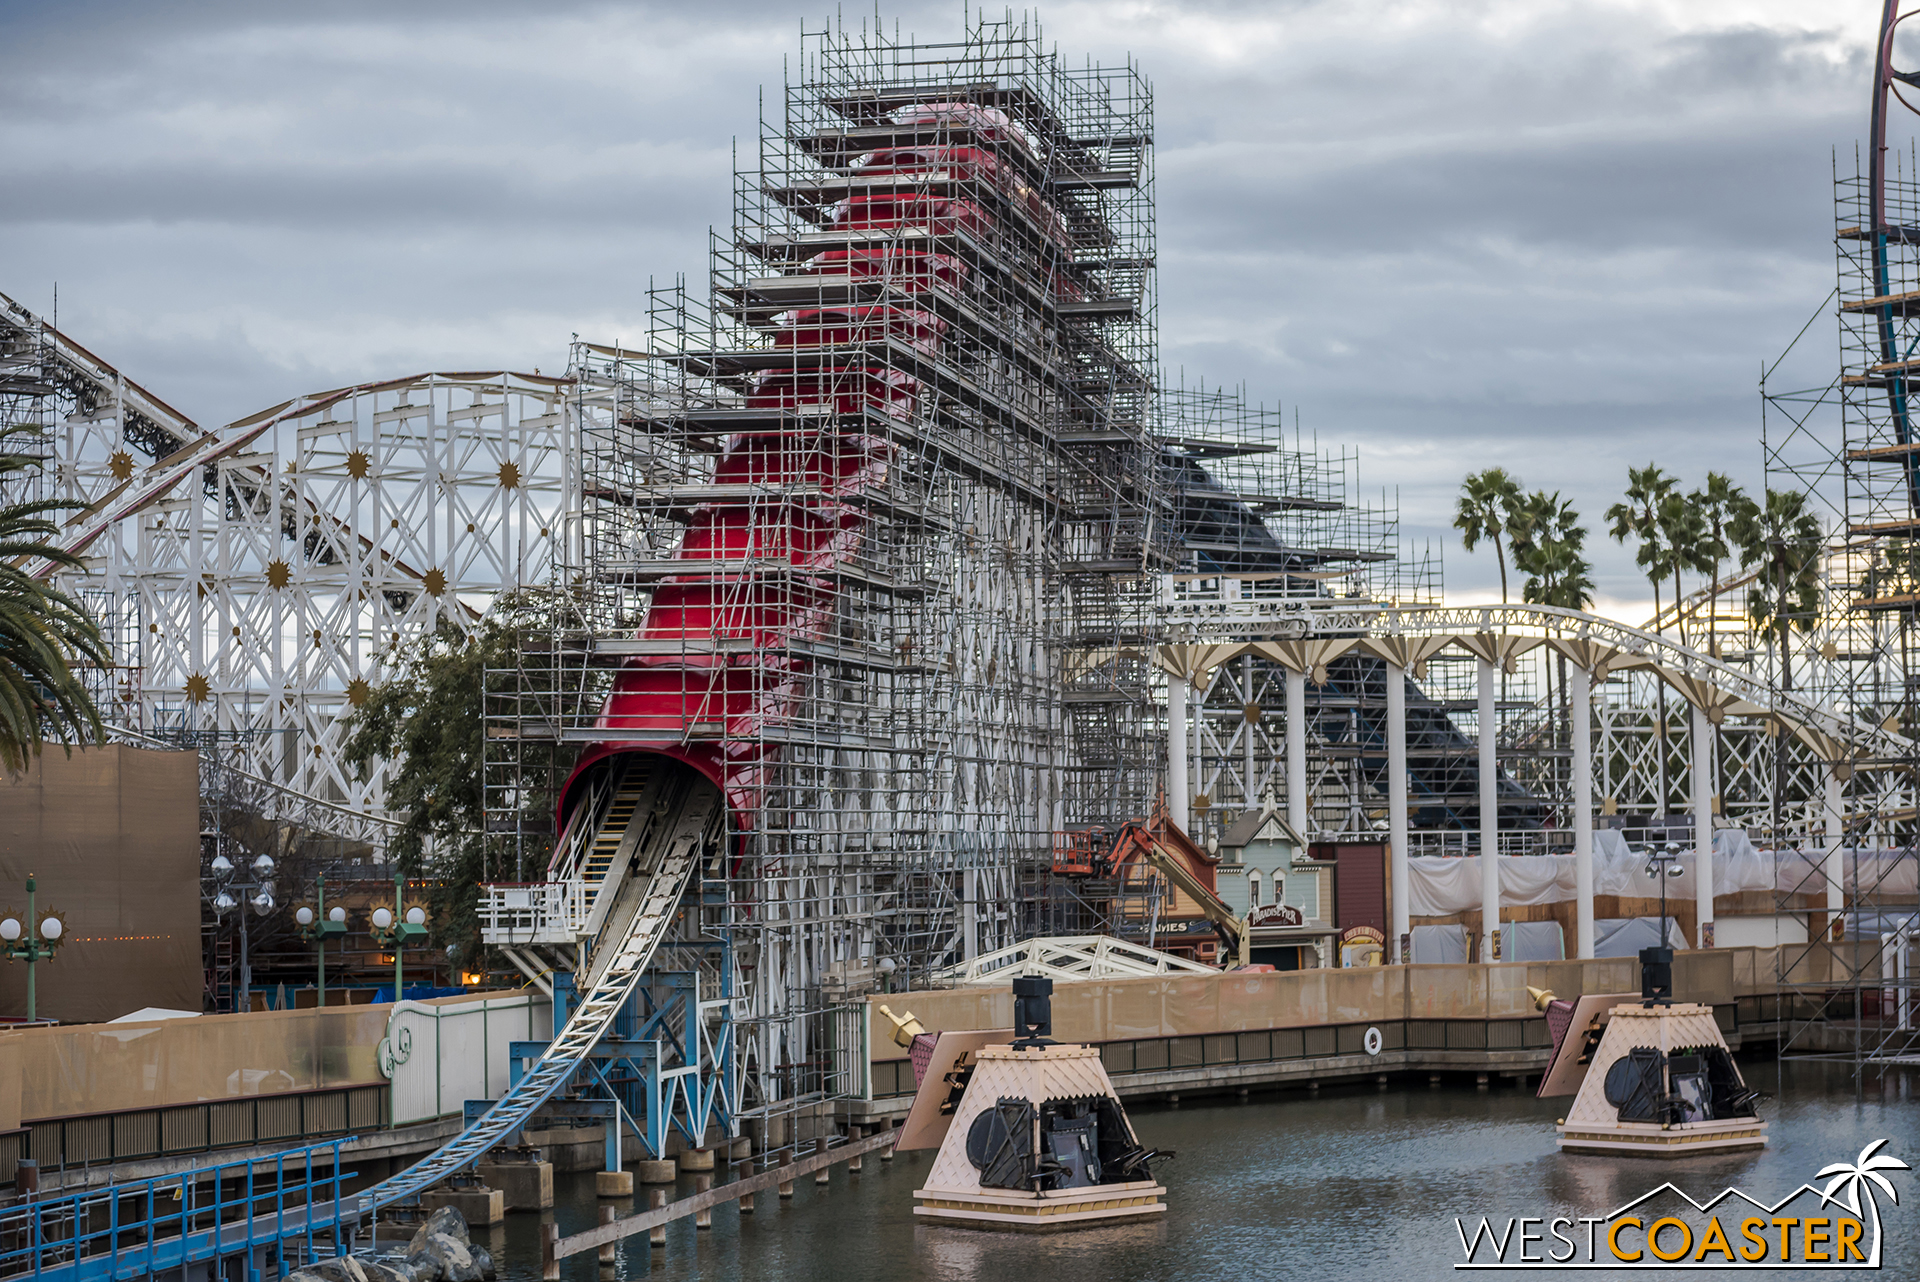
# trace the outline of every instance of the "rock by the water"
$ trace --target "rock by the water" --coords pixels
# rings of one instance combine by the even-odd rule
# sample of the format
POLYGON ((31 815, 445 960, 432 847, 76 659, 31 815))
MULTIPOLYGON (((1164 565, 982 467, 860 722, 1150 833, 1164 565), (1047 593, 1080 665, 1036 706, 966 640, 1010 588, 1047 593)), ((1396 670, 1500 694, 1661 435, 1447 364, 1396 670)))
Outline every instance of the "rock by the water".
POLYGON ((467 1223, 459 1210, 445 1206, 431 1213, 409 1241, 404 1258, 379 1260, 341 1257, 313 1261, 286 1275, 282 1282, 488 1282, 496 1276, 491 1254, 472 1244, 467 1223))
POLYGON ((362 1262, 371 1282, 435 1282, 434 1278, 422 1272, 406 1261, 389 1259, 362 1262))
POLYGON ((445 1234, 463 1243, 471 1241, 468 1225, 460 1211, 449 1205, 437 1209, 430 1214, 413 1236, 408 1249, 409 1256, 421 1249, 433 1234, 445 1234))
POLYGON ((439 1282, 485 1282, 493 1273, 492 1261, 485 1251, 473 1247, 470 1243, 443 1232, 427 1234, 425 1241, 409 1250, 406 1261, 420 1279, 432 1278, 439 1282))
POLYGON ((312 1261, 289 1275, 289 1282, 296 1277, 302 1282, 372 1282, 366 1267, 361 1261, 349 1256, 344 1256, 312 1261))

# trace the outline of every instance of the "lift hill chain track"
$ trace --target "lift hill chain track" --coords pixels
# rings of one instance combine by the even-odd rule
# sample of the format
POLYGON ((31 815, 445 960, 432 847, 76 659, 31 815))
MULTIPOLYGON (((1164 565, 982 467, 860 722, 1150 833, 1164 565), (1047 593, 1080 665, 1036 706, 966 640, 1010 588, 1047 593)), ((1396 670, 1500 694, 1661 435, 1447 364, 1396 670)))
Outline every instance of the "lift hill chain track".
MULTIPOLYGON (((595 824, 595 847, 612 835, 626 851, 641 843, 625 841, 633 818, 658 813, 662 821, 651 826, 620 891, 600 940, 618 943, 596 947, 583 999, 545 1053, 480 1119, 432 1155, 362 1195, 363 1212, 412 1197, 471 1164, 522 1127, 547 1100, 565 1084, 598 1043, 630 996, 673 923, 679 898, 699 868, 703 850, 715 836, 723 814, 719 790, 702 776, 679 790, 679 804, 657 811, 615 804, 602 817, 597 806, 577 807, 577 822, 595 824)), ((662 800, 671 798, 674 790, 662 790, 662 800)))

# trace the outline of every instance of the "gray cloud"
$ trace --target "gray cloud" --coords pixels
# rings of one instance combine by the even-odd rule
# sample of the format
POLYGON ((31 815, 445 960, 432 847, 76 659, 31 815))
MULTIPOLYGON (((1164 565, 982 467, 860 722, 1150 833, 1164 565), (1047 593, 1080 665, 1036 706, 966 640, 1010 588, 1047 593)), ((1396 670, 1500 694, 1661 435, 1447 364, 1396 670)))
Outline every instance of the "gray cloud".
MULTIPOLYGON (((1365 485, 1397 489, 1410 536, 1444 540, 1453 491, 1465 470, 1497 462, 1569 495, 1596 522, 1630 464, 1656 458, 1696 483, 1710 466, 1760 484, 1755 377, 1833 285, 1830 157, 1864 132, 1872 3, 1521 3, 1081 3, 1049 8, 1047 35, 1070 61, 1137 56, 1156 90, 1163 355, 1168 364, 1288 405, 1321 440, 1358 443, 1365 485)), ((223 422, 301 390, 437 366, 559 366, 568 334, 638 335, 649 279, 706 278, 707 226, 731 221, 735 138, 747 158, 797 51, 802 13, 782 5, 371 3, 149 5, 83 0, 0 9, 0 289, 43 309, 60 281, 62 326, 204 422, 223 422)), ((1597 539, 1603 596, 1645 598, 1628 553, 1597 539)), ((1813 385, 1831 376, 1830 317, 1781 373, 1813 385)), ((915 4, 899 10, 901 29, 946 39, 960 30, 960 6, 915 4)), ((1452 549, 1452 587, 1483 592, 1496 581, 1491 559, 1452 549)))

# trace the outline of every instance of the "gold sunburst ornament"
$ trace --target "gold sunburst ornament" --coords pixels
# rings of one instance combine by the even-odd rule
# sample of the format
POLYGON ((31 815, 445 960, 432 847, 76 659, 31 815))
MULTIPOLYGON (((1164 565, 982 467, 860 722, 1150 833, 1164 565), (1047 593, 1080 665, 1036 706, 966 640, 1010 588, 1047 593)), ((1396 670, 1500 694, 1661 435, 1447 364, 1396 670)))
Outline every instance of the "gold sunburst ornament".
POLYGON ((124 481, 131 477, 134 469, 134 461, 131 455, 123 450, 115 450, 109 458, 109 470, 114 478, 124 481))
POLYGON ((498 473, 499 484, 504 488, 510 490, 517 488, 520 484, 522 479, 520 471, 515 463, 509 461, 502 464, 498 473))
POLYGON ((364 706, 369 698, 371 690, 368 682, 361 678, 356 678, 349 682, 346 688, 346 693, 349 704, 356 708, 364 706))
POLYGON ((422 583, 425 590, 434 597, 442 596, 448 587, 446 577, 441 570, 435 568, 427 571, 422 577, 422 583))
POLYGON ((290 568, 286 562, 276 559, 269 564, 266 571, 266 579, 269 586, 278 589, 284 588, 289 584, 291 577, 290 568))
POLYGON ((202 674, 194 673, 188 679, 185 685, 184 692, 189 702, 198 703, 207 701, 210 697, 211 691, 209 682, 202 674))
POLYGON ((355 479, 364 479, 370 471, 370 460, 367 454, 357 449, 348 453, 346 461, 346 470, 349 476, 355 479))

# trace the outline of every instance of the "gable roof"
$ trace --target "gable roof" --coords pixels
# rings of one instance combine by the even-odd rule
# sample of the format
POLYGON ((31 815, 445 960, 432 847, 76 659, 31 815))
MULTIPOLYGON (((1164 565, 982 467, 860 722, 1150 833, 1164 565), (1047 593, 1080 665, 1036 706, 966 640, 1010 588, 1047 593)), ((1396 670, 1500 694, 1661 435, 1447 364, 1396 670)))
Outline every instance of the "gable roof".
POLYGON ((1222 848, 1243 848, 1261 837, 1264 830, 1270 827, 1278 831, 1267 834, 1269 839, 1278 839, 1291 842, 1296 850, 1304 853, 1307 844, 1279 812, 1254 809, 1245 812, 1221 833, 1220 844, 1222 848))

